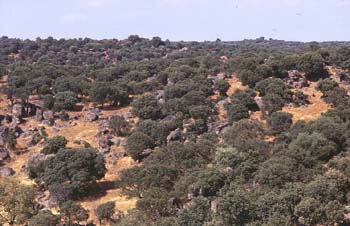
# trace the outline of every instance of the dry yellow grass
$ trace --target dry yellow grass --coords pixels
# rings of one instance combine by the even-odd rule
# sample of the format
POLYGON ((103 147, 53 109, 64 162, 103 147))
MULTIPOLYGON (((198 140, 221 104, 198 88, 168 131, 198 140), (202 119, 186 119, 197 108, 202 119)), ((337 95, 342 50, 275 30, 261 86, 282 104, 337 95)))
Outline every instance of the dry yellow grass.
POLYGON ((293 121, 294 123, 299 120, 303 120, 308 121, 314 120, 318 118, 324 113, 330 109, 330 106, 321 99, 322 95, 321 91, 316 90, 316 87, 317 83, 315 82, 311 82, 309 87, 304 88, 299 90, 301 91, 305 94, 309 96, 310 105, 298 107, 288 106, 284 107, 282 111, 290 113, 293 115, 293 121))
MULTIPOLYGON (((48 126, 35 121, 34 117, 26 118, 26 122, 19 126, 24 130, 28 129, 30 126, 35 127, 44 126, 49 137, 60 135, 66 137, 68 141, 67 147, 78 147, 79 145, 74 143, 75 140, 83 140, 89 142, 93 147, 97 147, 97 142, 96 135, 98 132, 98 122, 85 122, 81 116, 81 119, 75 121, 76 125, 71 125, 67 122, 59 120, 56 121, 55 125, 61 129, 57 132, 53 132, 51 127, 48 126)), ((79 202, 90 211, 90 220, 97 222, 97 221, 94 211, 98 205, 108 201, 116 201, 116 210, 120 211, 124 213, 130 209, 135 207, 137 199, 135 198, 130 199, 122 194, 121 189, 113 189, 107 187, 97 197, 89 197, 79 202)), ((28 148, 28 152, 20 155, 11 154, 11 159, 4 164, 7 166, 13 168, 17 173, 13 176, 24 184, 34 184, 34 181, 28 178, 27 174, 23 169, 23 167, 26 163, 31 153, 38 152, 42 147, 42 143, 35 146, 28 148)), ((129 157, 124 157, 114 161, 112 155, 106 155, 106 164, 107 172, 104 178, 98 182, 101 184, 112 184, 118 177, 118 173, 122 170, 134 166, 136 163, 129 157)), ((122 108, 113 110, 104 110, 100 112, 104 116, 120 115, 128 113, 131 109, 131 107, 122 108)), ((26 148, 26 140, 19 137, 17 147, 18 150, 26 148)), ((117 152, 124 151, 122 147, 112 148, 111 152, 117 152)), ((3 96, 4 100, 0 102, 0 107, 6 106, 6 98, 3 96)), ((70 115, 81 114, 83 112, 71 112, 70 115)), ((139 119, 135 118, 132 120, 136 121, 139 119)))
POLYGON ((238 89, 242 89, 243 90, 248 88, 248 87, 243 85, 239 80, 235 74, 231 76, 233 77, 227 80, 230 85, 230 87, 227 92, 227 95, 230 96, 238 89))

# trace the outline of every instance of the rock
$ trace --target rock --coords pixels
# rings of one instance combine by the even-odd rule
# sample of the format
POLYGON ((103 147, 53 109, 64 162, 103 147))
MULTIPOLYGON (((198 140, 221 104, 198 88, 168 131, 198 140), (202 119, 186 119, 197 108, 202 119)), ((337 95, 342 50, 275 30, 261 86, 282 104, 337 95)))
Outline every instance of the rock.
POLYGON ((45 160, 49 157, 54 155, 46 155, 42 153, 38 152, 34 152, 36 153, 30 153, 28 157, 28 159, 25 165, 25 169, 27 169, 31 166, 35 166, 34 167, 38 165, 41 161, 45 160))
POLYGON ((0 167, 0 177, 7 177, 12 176, 15 172, 12 168, 6 167, 0 167))
POLYGON ((24 115, 24 109, 22 105, 20 104, 14 104, 12 108, 12 115, 15 122, 19 124, 21 123, 24 115))
POLYGON ((91 122, 95 121, 99 119, 99 109, 95 108, 91 109, 92 108, 88 109, 88 111, 85 116, 85 120, 89 122, 91 122))
POLYGON ((25 106, 25 117, 30 117, 36 115, 37 107, 37 106, 31 103, 27 103, 25 106))
POLYGON ((100 152, 105 153, 109 153, 110 149, 110 146, 113 145, 113 142, 112 142, 110 137, 108 136, 104 136, 99 139, 97 143, 98 143, 99 148, 98 148, 100 152))
POLYGON ((2 147, 0 147, 0 161, 2 161, 7 159, 11 156, 9 156, 9 152, 5 149, 2 147))
POLYGON ((224 108, 224 105, 230 102, 229 98, 227 98, 223 100, 217 102, 214 107, 215 111, 219 111, 219 110, 224 108))
POLYGON ((291 86, 296 89, 298 89, 309 86, 308 82, 304 75, 300 72, 296 70, 290 70, 292 71, 288 71, 288 77, 285 79, 284 79, 286 83, 287 84, 291 86))
POLYGON ((209 123, 208 124, 208 132, 215 132, 216 134, 220 134, 224 129, 225 128, 228 126, 228 122, 226 121, 215 121, 217 122, 209 123))
POLYGON ((258 106, 260 110, 264 109, 264 105, 262 97, 256 97, 254 98, 256 103, 258 106))
POLYGON ((12 116, 8 115, 5 115, 5 117, 2 122, 4 124, 8 124, 12 122, 12 116))
POLYGON ((42 109, 38 108, 36 112, 35 119, 35 120, 39 122, 43 120, 43 113, 42 109))
POLYGON ((167 139, 167 143, 168 143, 173 140, 175 140, 181 138, 181 133, 180 128, 178 128, 176 129, 169 134, 166 139, 167 139))
POLYGON ((50 110, 47 110, 43 112, 43 119, 46 120, 50 120, 48 121, 53 120, 54 120, 54 112, 50 110))
POLYGON ((149 148, 144 150, 143 150, 140 155, 143 159, 144 158, 152 154, 153 152, 153 150, 149 148))

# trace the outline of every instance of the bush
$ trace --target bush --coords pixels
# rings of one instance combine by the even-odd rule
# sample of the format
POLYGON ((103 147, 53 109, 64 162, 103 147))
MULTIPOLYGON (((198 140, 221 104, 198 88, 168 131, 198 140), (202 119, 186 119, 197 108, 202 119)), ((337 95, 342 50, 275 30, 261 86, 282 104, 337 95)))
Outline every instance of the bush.
POLYGON ((227 112, 227 116, 228 122, 231 126, 233 124, 231 123, 238 121, 242 119, 246 119, 249 118, 249 112, 247 107, 242 104, 229 104, 227 105, 226 106, 227 112))
POLYGON ((96 215, 99 221, 100 221, 100 225, 103 220, 110 221, 115 212, 115 203, 114 201, 110 201, 99 205, 96 209, 96 215))
POLYGON ((130 125, 128 121, 126 121, 124 117, 120 116, 116 115, 118 116, 112 116, 110 120, 109 121, 108 126, 110 130, 111 128, 112 133, 116 134, 118 136, 125 136, 129 134, 130 130, 130 125))
POLYGON ((316 88, 324 94, 329 91, 330 91, 339 86, 337 82, 329 78, 325 79, 324 79, 320 81, 319 81, 316 88))
POLYGON ((279 134, 289 129, 292 124, 292 114, 284 112, 275 112, 271 114, 267 121, 268 128, 270 133, 274 135, 279 134))
POLYGON ((240 90, 242 89, 237 89, 232 95, 230 98, 232 103, 235 104, 241 104, 245 106, 248 110, 253 111, 258 111, 259 109, 259 108, 254 98, 256 95, 256 94, 252 89, 240 90))
POLYGON ((160 107, 156 98, 152 95, 147 94, 138 98, 131 103, 131 105, 133 108, 133 112, 134 114, 142 119, 156 119, 160 118, 160 107))
POLYGON ((70 91, 66 91, 64 92, 60 92, 55 95, 55 100, 54 107, 55 111, 66 110, 73 110, 77 101, 77 100, 74 93, 70 91))
POLYGON ((230 86, 230 85, 227 81, 223 80, 218 80, 215 84, 214 89, 219 91, 220 95, 225 96, 226 96, 226 93, 230 86))
POLYGON ((45 146, 41 151, 41 153, 43 153, 46 155, 51 154, 55 154, 57 153, 59 149, 67 147, 66 146, 66 145, 68 142, 66 138, 62 136, 55 136, 53 137, 47 141, 45 146))
POLYGON ((128 137, 127 142, 127 151, 130 156, 136 161, 140 161, 144 158, 147 157, 142 154, 142 152, 146 149, 151 148, 151 149, 155 147, 155 144, 153 139, 147 135, 141 132, 134 132, 128 137))

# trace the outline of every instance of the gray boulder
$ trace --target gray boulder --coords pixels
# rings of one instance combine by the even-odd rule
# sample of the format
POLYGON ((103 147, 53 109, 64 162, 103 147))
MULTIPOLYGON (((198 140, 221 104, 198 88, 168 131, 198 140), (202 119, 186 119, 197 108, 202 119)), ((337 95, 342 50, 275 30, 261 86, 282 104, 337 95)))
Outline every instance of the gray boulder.
POLYGON ((11 156, 9 156, 9 152, 5 149, 2 147, 0 147, 0 161, 2 161, 7 159, 11 156))
POLYGON ((24 114, 24 109, 22 105, 20 104, 17 104, 13 105, 12 109, 12 113, 13 119, 16 123, 20 124, 22 121, 24 114))
POLYGON ((8 167, 0 167, 0 177, 8 177, 14 175, 15 172, 12 168, 8 167))

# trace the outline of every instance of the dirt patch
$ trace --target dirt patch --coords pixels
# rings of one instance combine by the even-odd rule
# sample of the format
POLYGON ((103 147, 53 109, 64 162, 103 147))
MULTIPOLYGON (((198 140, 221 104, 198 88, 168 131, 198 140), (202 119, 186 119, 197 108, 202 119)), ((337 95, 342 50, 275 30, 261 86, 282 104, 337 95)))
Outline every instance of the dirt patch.
POLYGON ((310 105, 298 107, 288 106, 284 107, 282 111, 290 113, 293 115, 293 121, 294 123, 300 120, 310 121, 319 118, 322 114, 323 113, 327 112, 331 107, 321 99, 322 95, 321 91, 316 90, 316 87, 317 83, 315 82, 311 82, 309 87, 308 87, 298 90, 309 96, 310 105))

